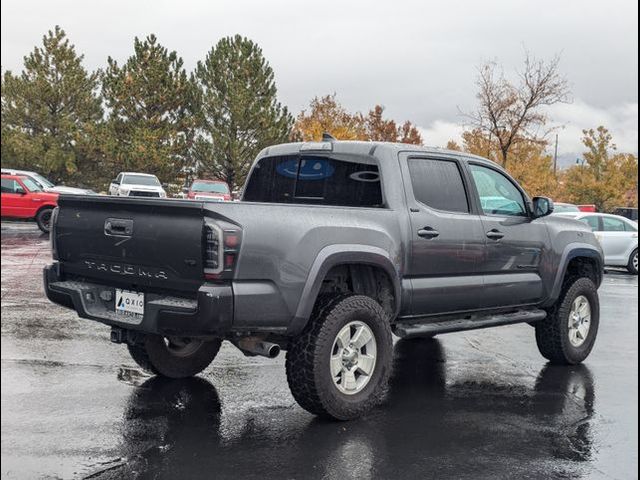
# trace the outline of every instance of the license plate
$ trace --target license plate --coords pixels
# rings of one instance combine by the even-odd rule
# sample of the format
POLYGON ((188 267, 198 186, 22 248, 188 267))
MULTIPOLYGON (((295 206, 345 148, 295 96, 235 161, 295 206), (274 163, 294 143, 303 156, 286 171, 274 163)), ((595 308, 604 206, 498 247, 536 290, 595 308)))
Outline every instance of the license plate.
POLYGON ((123 316, 141 320, 144 314, 144 294, 138 292, 119 289, 115 289, 115 312, 118 314, 123 316))

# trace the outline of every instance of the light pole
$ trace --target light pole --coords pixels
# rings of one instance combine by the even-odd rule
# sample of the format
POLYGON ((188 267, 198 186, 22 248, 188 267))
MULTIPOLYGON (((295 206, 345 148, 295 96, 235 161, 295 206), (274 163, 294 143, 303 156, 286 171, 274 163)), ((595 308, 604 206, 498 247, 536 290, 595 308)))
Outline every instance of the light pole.
POLYGON ((558 177, 557 176, 557 168, 558 152, 558 148, 559 136, 560 135, 556 134, 555 139, 554 159, 553 170, 554 168, 554 176, 558 177))

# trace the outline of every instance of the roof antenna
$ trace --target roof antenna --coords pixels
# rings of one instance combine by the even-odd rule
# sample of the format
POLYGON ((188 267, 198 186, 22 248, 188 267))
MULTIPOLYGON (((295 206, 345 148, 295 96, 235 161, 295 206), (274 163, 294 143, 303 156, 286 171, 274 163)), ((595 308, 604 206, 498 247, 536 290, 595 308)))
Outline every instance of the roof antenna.
POLYGON ((335 142, 336 140, 336 138, 331 135, 331 134, 327 132, 323 132, 322 137, 322 141, 325 142, 335 142))

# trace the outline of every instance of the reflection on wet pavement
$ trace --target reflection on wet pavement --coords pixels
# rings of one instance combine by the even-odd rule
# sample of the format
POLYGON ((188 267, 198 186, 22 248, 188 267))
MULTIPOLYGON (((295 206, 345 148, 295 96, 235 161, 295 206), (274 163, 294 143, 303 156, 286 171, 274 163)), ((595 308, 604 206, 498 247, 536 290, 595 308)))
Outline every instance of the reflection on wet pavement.
POLYGON ((263 471, 279 472, 283 478, 418 478, 428 473, 439 476, 496 478, 508 471, 519 477, 572 476, 577 472, 576 463, 590 461, 593 442, 590 431, 595 395, 592 377, 586 365, 571 368, 543 367, 532 386, 483 383, 468 379, 447 383, 443 346, 436 340, 399 341, 395 346, 396 365, 387 405, 369 418, 348 424, 336 424, 312 419, 305 425, 288 430, 283 437, 271 435, 258 418, 245 417, 240 436, 229 442, 221 425, 222 408, 220 397, 214 384, 203 378, 174 381, 151 377, 130 393, 123 415, 121 451, 127 460, 110 467, 111 475, 133 476, 142 474, 149 478, 205 477, 212 471, 223 477, 259 477, 263 471))
POLYGON ((319 421, 299 408, 287 390, 282 357, 274 361, 245 357, 229 345, 224 345, 218 359, 201 377, 176 381, 150 377, 135 368, 122 346, 109 344, 107 327, 77 319, 74 313, 48 304, 42 297, 39 268, 49 260, 47 242, 35 232, 13 232, 2 227, 2 478, 62 477, 67 478, 297 478, 301 479, 434 478, 628 478, 637 475, 637 279, 620 273, 608 275, 601 290, 603 322, 594 353, 584 365, 573 367, 548 366, 537 354, 532 329, 526 325, 443 336, 436 339, 397 341, 394 348, 394 371, 386 404, 362 420, 344 423, 319 421))

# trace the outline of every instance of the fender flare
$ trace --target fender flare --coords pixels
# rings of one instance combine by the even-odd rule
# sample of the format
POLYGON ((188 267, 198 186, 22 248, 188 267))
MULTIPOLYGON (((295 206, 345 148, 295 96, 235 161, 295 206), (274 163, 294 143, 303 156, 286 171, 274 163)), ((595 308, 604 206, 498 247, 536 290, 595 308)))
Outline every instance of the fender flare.
POLYGON ((394 315, 398 314, 400 308, 401 294, 401 287, 399 267, 395 265, 387 251, 381 248, 367 245, 335 244, 323 248, 318 254, 311 267, 297 307, 295 315, 287 331, 288 335, 296 335, 302 331, 310 318, 324 279, 329 271, 336 266, 350 264, 365 264, 381 268, 388 274, 393 286, 395 301, 395 310, 394 315))
POLYGON ((598 278, 596 287, 600 286, 604 272, 604 259, 601 251, 593 245, 584 243, 570 243, 565 248, 562 254, 551 291, 548 299, 543 306, 548 307, 552 306, 559 297, 567 270, 569 264, 573 259, 582 257, 592 259, 596 261, 598 278))

